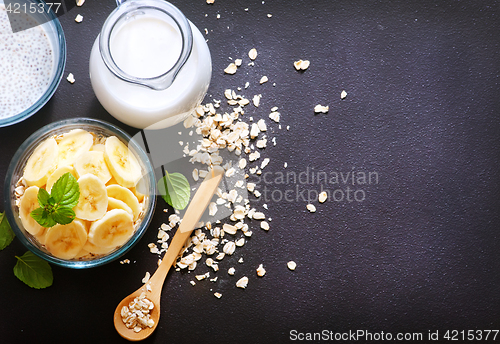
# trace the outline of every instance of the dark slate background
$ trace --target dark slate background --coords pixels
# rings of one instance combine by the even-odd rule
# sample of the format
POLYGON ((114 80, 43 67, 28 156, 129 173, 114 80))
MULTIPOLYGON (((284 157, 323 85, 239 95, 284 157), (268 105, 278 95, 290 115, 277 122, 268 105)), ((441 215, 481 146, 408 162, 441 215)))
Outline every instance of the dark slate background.
MULTIPOLYGON (((206 36, 213 60, 213 78, 206 100, 223 99, 223 89, 241 87, 249 80, 250 88, 239 92, 249 98, 260 92, 263 96, 259 109, 247 106, 247 115, 268 120, 269 138, 276 137, 276 147, 270 142, 262 156, 272 159, 266 170, 275 176, 279 171, 377 172, 379 183, 326 185, 329 190, 364 190, 364 202, 327 200, 313 215, 306 210, 307 201, 251 201, 259 209, 267 202, 271 231, 264 232, 252 221, 253 238, 232 257, 221 262, 218 282, 202 281, 191 287, 194 273, 169 273, 163 293, 161 322, 148 343, 281 343, 290 341, 290 331, 315 332, 325 330, 342 333, 359 330, 374 332, 439 332, 441 339, 446 330, 500 329, 500 242, 499 153, 500 148, 499 79, 500 10, 498 1, 383 1, 217 0, 210 6, 202 0, 173 1, 206 36), (223 73, 231 58, 244 58, 243 66, 232 77, 223 73), (267 117, 273 105, 280 107, 282 130, 267 117), (304 72, 294 71, 293 60, 310 59, 311 67, 304 72), (234 286, 235 281, 245 274, 251 279, 245 291, 234 286), (249 68, 247 52, 255 46, 259 54, 254 66, 249 68), (313 114, 316 103, 331 106, 328 114, 313 114), (268 272, 263 279, 255 276, 255 268, 262 263, 268 272), (285 265, 291 259, 298 263, 293 273, 285 265), (259 86, 260 76, 267 75, 270 82, 259 86), (230 266, 236 266, 236 276, 225 273, 230 266), (346 100, 339 99, 342 89, 348 92, 346 100), (216 290, 224 294, 220 300, 212 295, 216 290), (245 263, 236 263, 242 255, 245 263)), ((149 253, 148 243, 156 240, 156 228, 167 219, 161 198, 148 234, 124 257, 134 262, 128 266, 115 262, 92 270, 78 271, 53 266, 54 285, 44 290, 29 289, 12 274, 16 256, 26 251, 17 239, 0 254, 0 330, 2 343, 123 343, 113 327, 112 314, 119 301, 139 286, 144 273, 155 269, 157 257, 149 253)), ((115 6, 114 1, 89 0, 80 8, 75 8, 60 18, 66 34, 68 49, 66 72, 75 74, 76 83, 70 85, 64 78, 52 99, 36 115, 21 123, 0 130, 0 179, 4 179, 9 161, 18 147, 37 128, 60 119, 86 116, 109 121, 135 134, 137 130, 118 123, 101 107, 91 89, 88 71, 90 49, 104 21, 115 6), (73 21, 78 12, 85 17, 80 25, 73 21)), ((266 185, 275 194, 319 189, 319 183, 279 184, 271 182, 266 185)), ((209 270, 203 265, 196 270, 197 274, 209 270)))

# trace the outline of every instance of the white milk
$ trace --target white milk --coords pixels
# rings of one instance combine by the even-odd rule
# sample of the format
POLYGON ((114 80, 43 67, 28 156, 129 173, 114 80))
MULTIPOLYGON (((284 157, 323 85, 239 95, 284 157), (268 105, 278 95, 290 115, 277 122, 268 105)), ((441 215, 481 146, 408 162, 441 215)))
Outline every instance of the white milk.
MULTIPOLYGON (((194 25, 190 23, 193 34, 193 48, 189 58, 171 86, 164 90, 159 91, 143 86, 134 84, 121 80, 109 71, 102 59, 99 50, 99 37, 95 40, 90 57, 90 74, 92 86, 99 101, 108 112, 119 120, 128 125, 139 128, 145 128, 154 125, 153 128, 162 128, 173 125, 181 121, 188 115, 201 103, 208 88, 211 76, 211 59, 208 47, 202 35, 194 25)), ((137 77, 148 78, 160 75, 168 71, 175 63, 180 55, 182 42, 177 28, 162 20, 148 16, 125 23, 111 38, 110 50, 112 56, 119 68, 128 74, 137 77)))
POLYGON ((133 76, 143 78, 149 78, 158 76, 167 72, 172 68, 179 57, 181 53, 182 41, 178 31, 169 24, 162 20, 150 17, 136 19, 120 28, 117 33, 113 36, 111 43, 111 54, 114 59, 116 64, 124 71, 133 76))

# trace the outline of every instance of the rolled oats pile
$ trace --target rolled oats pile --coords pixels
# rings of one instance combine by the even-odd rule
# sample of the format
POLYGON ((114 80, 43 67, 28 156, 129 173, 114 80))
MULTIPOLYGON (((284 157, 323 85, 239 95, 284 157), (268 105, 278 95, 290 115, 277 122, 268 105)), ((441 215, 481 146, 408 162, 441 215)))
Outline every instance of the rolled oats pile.
POLYGON ((154 303, 146 298, 146 294, 144 291, 140 296, 136 297, 128 306, 123 306, 121 310, 121 316, 123 322, 127 328, 132 329, 136 332, 139 332, 147 327, 152 328, 155 322, 150 316, 150 312, 154 307, 154 303))
MULTIPOLYGON (((220 187, 216 193, 217 199, 208 206, 210 216, 217 216, 222 219, 200 223, 181 251, 175 265, 177 271, 183 270, 194 271, 202 262, 216 273, 219 269, 219 264, 225 257, 234 256, 237 249, 245 245, 253 233, 249 228, 250 221, 258 221, 257 227, 269 232, 269 221, 263 212, 251 206, 249 197, 259 198, 261 194, 254 183, 246 182, 251 175, 258 177, 271 162, 270 158, 262 158, 269 139, 267 125, 265 119, 259 119, 254 122, 252 117, 245 113, 250 105, 250 112, 254 113, 260 105, 262 93, 243 95, 239 92, 249 87, 249 81, 244 86, 236 89, 225 89, 223 96, 228 106, 223 106, 222 101, 218 100, 199 106, 193 114, 184 121, 184 129, 190 131, 189 135, 198 134, 201 138, 195 147, 187 142, 179 142, 184 153, 195 166, 189 178, 196 182, 207 175, 211 165, 221 166, 226 170, 227 191, 220 187), (220 215, 224 210, 228 216, 223 219, 220 215)), ((162 224, 158 231, 157 242, 148 244, 151 253, 162 255, 168 248, 169 232, 178 226, 181 220, 177 214, 170 214, 168 223, 162 224)), ((230 74, 243 64, 241 59, 236 59, 224 73, 230 74)), ((280 115, 277 107, 272 107, 270 116, 275 122, 279 122, 280 115)), ((253 48, 247 53, 252 63, 257 57, 257 50, 253 48)), ((208 273, 195 276, 198 281, 208 279, 208 273)), ((261 81, 254 81, 256 88, 261 81)), ((209 280, 215 282, 217 278, 209 280)), ((277 141, 273 138, 273 144, 277 141)))

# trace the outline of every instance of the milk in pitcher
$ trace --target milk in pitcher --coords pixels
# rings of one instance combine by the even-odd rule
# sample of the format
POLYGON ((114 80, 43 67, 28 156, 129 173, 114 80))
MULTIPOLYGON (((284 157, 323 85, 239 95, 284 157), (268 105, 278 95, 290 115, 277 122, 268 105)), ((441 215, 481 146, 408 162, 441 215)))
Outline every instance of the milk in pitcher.
POLYGON ((186 119, 202 101, 209 86, 211 75, 211 59, 208 47, 200 31, 190 22, 185 19, 187 24, 184 28, 179 25, 177 19, 173 20, 162 11, 159 15, 153 6, 168 2, 157 0, 138 0, 125 2, 114 11, 118 11, 127 6, 135 5, 116 18, 112 18, 113 12, 108 19, 116 20, 108 32, 104 32, 105 26, 94 43, 90 58, 90 76, 93 89, 102 106, 114 117, 126 124, 138 128, 165 128, 186 119), (185 61, 168 87, 161 89, 154 82, 162 76, 172 73, 183 57, 185 61), (100 42, 103 34, 109 39, 109 55, 113 61, 106 64, 106 57, 102 54, 100 42), (185 27, 192 31, 192 47, 186 56, 185 51, 189 34, 185 27), (115 70, 109 67, 114 63, 115 70))

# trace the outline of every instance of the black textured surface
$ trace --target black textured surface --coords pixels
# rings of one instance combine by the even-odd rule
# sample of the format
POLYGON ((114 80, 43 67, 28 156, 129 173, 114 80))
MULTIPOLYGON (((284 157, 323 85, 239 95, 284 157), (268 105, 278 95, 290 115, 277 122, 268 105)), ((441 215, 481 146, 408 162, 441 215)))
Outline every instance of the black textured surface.
MULTIPOLYGON (((268 170, 268 197, 312 190, 319 190, 320 183, 278 183, 278 171, 296 172, 377 172, 379 183, 323 185, 331 190, 364 190, 365 201, 316 203, 317 213, 308 213, 305 200, 291 201, 254 200, 256 208, 268 203, 272 229, 265 233, 252 221, 253 237, 235 256, 221 262, 217 282, 202 281, 191 287, 194 274, 170 273, 163 292, 161 322, 148 343, 288 343, 291 329, 306 332, 322 331, 418 332, 479 329, 500 329, 499 196, 500 118, 498 49, 500 45, 499 24, 500 9, 497 1, 266 1, 217 0, 210 6, 203 0, 173 1, 207 37, 213 60, 213 76, 208 98, 223 99, 223 89, 251 85, 240 93, 249 98, 260 92, 263 96, 259 109, 248 106, 247 116, 267 119, 270 138, 276 137, 276 147, 270 141, 262 156, 271 158, 268 170), (242 67, 232 76, 222 74, 232 57, 245 59, 242 67), (282 130, 267 117, 272 106, 280 107, 282 130), (304 72, 294 71, 293 60, 310 59, 311 67, 304 72), (251 278, 247 290, 235 288, 234 283, 244 274, 251 278), (248 66, 248 51, 255 46, 259 54, 254 67, 248 66), (329 113, 314 115, 315 104, 330 105, 329 113), (268 272, 264 278, 256 278, 255 269, 262 262, 268 272), (298 262, 294 273, 285 267, 289 259, 298 262), (259 86, 260 76, 267 75, 270 82, 259 86), (225 273, 230 266, 236 266, 236 276, 225 273), (349 95, 342 101, 339 95, 344 88, 349 95), (216 290, 224 294, 220 300, 212 295, 216 290), (241 255, 245 263, 236 263, 241 255)), ((145 271, 154 271, 156 260, 146 245, 156 239, 156 228, 167 220, 161 199, 148 234, 125 256, 134 263, 121 266, 118 261, 96 269, 77 271, 54 267, 54 286, 44 290, 32 290, 13 276, 14 255, 22 255, 25 250, 17 239, 0 254, 1 343, 123 343, 112 326, 112 312, 121 299, 139 286, 145 271)), ((115 6, 114 1, 89 1, 60 18, 69 45, 65 76, 72 71, 77 81, 72 85, 63 79, 52 100, 37 114, 26 121, 0 130, 0 179, 4 179, 8 163, 19 145, 38 127, 63 118, 88 116, 112 122, 134 134, 136 130, 120 124, 105 112, 93 94, 88 75, 88 59, 92 45, 106 17, 115 6), (73 18, 80 12, 85 20, 78 25, 73 18)), ((203 265, 196 272, 209 271, 203 265)))

